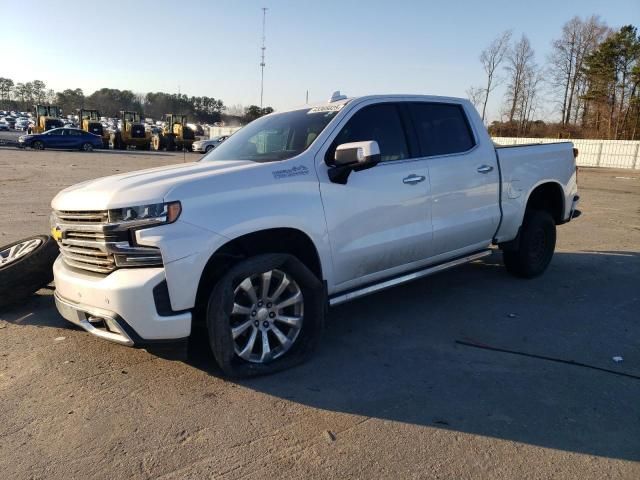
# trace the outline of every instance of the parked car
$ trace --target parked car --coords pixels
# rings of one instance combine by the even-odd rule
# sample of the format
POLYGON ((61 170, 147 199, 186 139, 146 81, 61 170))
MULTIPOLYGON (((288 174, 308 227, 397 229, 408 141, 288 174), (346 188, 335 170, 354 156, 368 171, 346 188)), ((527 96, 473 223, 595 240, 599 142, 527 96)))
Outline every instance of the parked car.
POLYGON ((192 152, 200 152, 207 153, 209 152, 219 145, 230 136, 226 135, 224 136, 218 136, 208 140, 199 140, 194 142, 192 148, 192 152))
POLYGON ((17 130, 26 131, 29 126, 31 122, 30 119, 26 118, 21 118, 16 121, 14 128, 17 130))
POLYGON ((3 122, 7 124, 9 127, 13 129, 15 126, 16 122, 16 118, 11 116, 6 116, 5 118, 4 116, 3 122))
POLYGON ((10 129, 9 125, 7 123, 0 121, 0 130, 7 131, 10 129))
POLYGON ((322 330, 326 308, 492 254, 492 245, 501 248, 507 271, 521 278, 543 274, 554 254, 557 226, 579 216, 575 153, 571 142, 496 148, 471 103, 465 99, 425 96, 389 95, 352 98, 335 95, 329 103, 267 115, 248 124, 198 162, 158 168, 98 179, 65 189, 53 199, 52 234, 59 242, 61 255, 54 264, 55 299, 60 315, 96 336, 125 345, 187 338, 196 323, 206 326, 214 358, 226 375, 240 377, 274 372, 306 360, 317 344, 322 330))
POLYGON ((102 148, 103 145, 101 136, 97 135, 75 128, 65 128, 63 127, 50 130, 41 134, 23 135, 19 137, 18 142, 21 147, 30 147, 37 150, 41 150, 46 148, 69 149, 79 149, 85 151, 91 151, 95 148, 102 148))

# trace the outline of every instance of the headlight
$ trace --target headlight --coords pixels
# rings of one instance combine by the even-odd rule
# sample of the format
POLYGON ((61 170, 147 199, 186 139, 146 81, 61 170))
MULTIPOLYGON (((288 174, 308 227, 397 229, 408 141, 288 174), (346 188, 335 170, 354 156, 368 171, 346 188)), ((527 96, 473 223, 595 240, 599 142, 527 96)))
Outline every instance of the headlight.
POLYGON ((109 223, 128 223, 142 226, 151 225, 167 224, 175 222, 181 214, 181 205, 179 201, 174 202, 153 204, 109 210, 109 223))

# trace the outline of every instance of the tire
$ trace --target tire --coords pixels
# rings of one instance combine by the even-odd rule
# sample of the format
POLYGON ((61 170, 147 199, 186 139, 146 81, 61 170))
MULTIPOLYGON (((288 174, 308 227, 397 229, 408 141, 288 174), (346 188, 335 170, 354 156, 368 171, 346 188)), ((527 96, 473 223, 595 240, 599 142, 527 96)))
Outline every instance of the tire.
POLYGON ((36 140, 31 145, 33 149, 38 150, 44 150, 44 144, 42 141, 36 140))
POLYGON ((81 148, 82 151, 87 152, 92 152, 93 150, 93 145, 90 143, 84 143, 81 148))
POLYGON ((297 365, 308 359, 318 345, 324 325, 325 297, 322 284, 314 274, 295 257, 285 254, 264 254, 248 258, 231 267, 227 272, 214 286, 209 296, 206 309, 206 320, 209 342, 214 358, 224 374, 229 377, 242 378, 271 374, 297 365), (266 297, 262 294, 264 272, 271 272, 271 281, 266 294, 273 296, 273 308, 269 307, 272 303, 255 303, 247 291, 240 285, 250 281, 254 286, 255 301, 260 302, 266 297), (283 303, 295 300, 292 304, 276 309, 275 304, 278 299, 283 303), (270 348, 265 358, 264 335, 274 348, 270 348), (237 335, 237 343, 232 334, 232 326, 239 327, 242 333, 237 335), (285 343, 277 339, 276 330, 286 338, 285 343), (244 311, 233 311, 240 303, 244 311), (280 288, 283 284, 287 287, 279 294, 280 288), (283 273, 290 282, 285 284, 283 273), (246 352, 250 342, 252 347, 246 352))
POLYGON ((0 286, 0 308, 13 304, 26 298, 53 280, 52 266, 59 253, 58 246, 51 236, 45 235, 37 235, 0 247, 0 286), (7 261, 9 250, 23 243, 22 249, 27 252, 11 261, 7 261), (36 243, 30 251, 28 242, 36 243))
POLYGON ((547 268, 554 254, 556 239, 556 225, 551 215, 547 211, 533 210, 526 213, 519 236, 519 243, 516 249, 503 249, 503 260, 508 272, 515 276, 523 278, 533 278, 542 274, 547 268))
POLYGON ((212 145, 210 145, 206 147, 205 152, 205 153, 209 153, 212 149, 213 151, 214 146, 212 145))

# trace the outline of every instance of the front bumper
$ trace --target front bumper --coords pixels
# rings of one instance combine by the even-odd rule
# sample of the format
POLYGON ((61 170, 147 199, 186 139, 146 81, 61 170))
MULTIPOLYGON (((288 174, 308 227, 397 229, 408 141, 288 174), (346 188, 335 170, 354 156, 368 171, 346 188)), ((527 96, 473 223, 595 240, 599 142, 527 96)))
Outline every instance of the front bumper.
POLYGON ((192 151, 195 152, 205 152, 206 148, 204 145, 200 144, 193 143, 192 146, 192 151))
POLYGON ((56 305, 61 315, 69 321, 83 328, 93 335, 128 346, 163 341, 184 339, 190 335, 192 315, 190 311, 176 312, 159 312, 154 297, 153 290, 165 280, 164 268, 143 268, 119 269, 105 276, 71 268, 59 257, 54 264, 53 270, 56 289, 56 305))

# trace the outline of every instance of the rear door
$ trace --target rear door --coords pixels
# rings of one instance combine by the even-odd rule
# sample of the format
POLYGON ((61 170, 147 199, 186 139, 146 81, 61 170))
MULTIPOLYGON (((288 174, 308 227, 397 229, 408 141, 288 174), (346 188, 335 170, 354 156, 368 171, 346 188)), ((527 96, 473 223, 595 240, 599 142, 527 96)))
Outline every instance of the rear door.
POLYGON ((500 221, 499 199, 499 174, 493 144, 486 145, 479 141, 479 136, 473 131, 463 103, 411 102, 409 108, 422 152, 428 159, 432 204, 432 222, 434 239, 433 250, 434 255, 454 256, 489 245, 500 221))
POLYGON ((66 141, 65 148, 77 149, 81 147, 83 143, 92 143, 90 135, 83 131, 78 130, 74 129, 70 129, 67 131, 68 135, 66 141))
POLYGON ((319 170, 320 188, 332 252, 336 290, 342 290, 398 273, 409 268, 413 262, 426 259, 430 255, 432 235, 429 214, 428 168, 426 160, 418 158, 407 133, 407 124, 398 103, 375 103, 361 108, 343 121, 329 148, 319 150, 324 161, 319 170), (345 185, 333 183, 328 179, 327 172, 337 146, 346 142, 377 140, 381 153, 381 162, 373 168, 351 173, 345 185))

